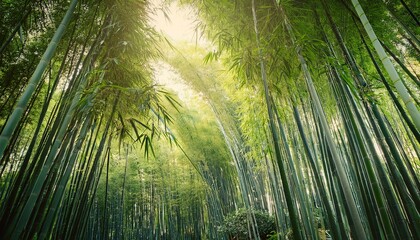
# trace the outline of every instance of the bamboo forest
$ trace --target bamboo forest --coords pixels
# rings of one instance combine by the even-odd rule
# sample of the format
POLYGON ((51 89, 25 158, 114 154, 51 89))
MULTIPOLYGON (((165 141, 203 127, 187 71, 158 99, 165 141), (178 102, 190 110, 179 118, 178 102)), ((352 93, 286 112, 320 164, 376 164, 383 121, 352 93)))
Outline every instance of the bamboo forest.
POLYGON ((0 239, 56 239, 237 240, 307 240, 401 240, 420 240, 420 0, 50 0, 1 0, 0 9, 0 239))

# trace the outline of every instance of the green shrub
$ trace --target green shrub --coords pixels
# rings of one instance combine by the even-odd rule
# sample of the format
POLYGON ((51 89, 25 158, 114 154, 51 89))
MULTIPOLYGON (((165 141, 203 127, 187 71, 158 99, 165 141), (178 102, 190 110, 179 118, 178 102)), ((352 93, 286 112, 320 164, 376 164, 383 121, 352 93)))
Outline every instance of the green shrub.
POLYGON ((229 235, 230 239, 235 240, 245 240, 250 239, 250 230, 251 232, 249 221, 248 214, 254 214, 256 221, 259 235, 262 240, 268 239, 268 236, 273 233, 276 229, 275 220, 268 213, 255 210, 251 210, 241 209, 236 212, 227 215, 224 220, 222 226, 219 227, 219 230, 229 235))

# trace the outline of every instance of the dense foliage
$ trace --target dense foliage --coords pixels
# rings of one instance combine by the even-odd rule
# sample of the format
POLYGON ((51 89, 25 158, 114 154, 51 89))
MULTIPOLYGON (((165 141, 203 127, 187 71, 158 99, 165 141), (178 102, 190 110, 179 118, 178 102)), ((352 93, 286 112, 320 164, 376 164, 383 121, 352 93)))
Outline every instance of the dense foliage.
POLYGON ((220 226, 219 230, 226 233, 230 235, 230 239, 240 240, 244 240, 249 239, 250 235, 249 229, 253 221, 255 225, 259 234, 260 239, 268 239, 269 235, 275 234, 276 227, 274 218, 268 215, 268 213, 263 212, 244 209, 239 209, 238 211, 227 215, 224 220, 222 226, 220 226))
POLYGON ((153 15, 166 10, 171 1, 154 2, 143 0, 89 0, 51 1, 1 0, 0 12, 0 239, 264 239, 274 230, 272 238, 287 239, 325 239, 328 232, 335 239, 420 239, 420 115, 419 111, 420 85, 420 2, 415 0, 385 0, 381 1, 355 0, 236 0, 232 1, 184 0, 178 2, 189 6, 200 19, 196 30, 211 42, 205 46, 171 42, 153 29, 150 22, 153 15), (164 82, 183 83, 183 88, 163 89, 164 82))

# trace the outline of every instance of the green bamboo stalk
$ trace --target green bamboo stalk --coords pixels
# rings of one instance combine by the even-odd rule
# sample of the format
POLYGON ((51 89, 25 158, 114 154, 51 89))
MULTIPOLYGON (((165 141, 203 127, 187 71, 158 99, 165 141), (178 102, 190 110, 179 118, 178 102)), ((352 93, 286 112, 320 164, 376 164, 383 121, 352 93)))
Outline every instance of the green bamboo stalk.
MULTIPOLYGON (((377 178, 372 165, 371 160, 368 156, 372 155, 364 145, 364 142, 362 138, 362 132, 369 143, 371 135, 370 137, 365 129, 364 133, 363 131, 365 127, 360 116, 359 110, 355 105, 352 100, 349 101, 353 104, 353 110, 356 114, 356 116, 359 121, 359 126, 361 126, 362 130, 357 129, 356 119, 352 116, 349 116, 349 118, 353 127, 358 145, 363 154, 363 163, 365 167, 364 171, 368 174, 368 179, 366 179, 366 183, 369 183, 369 187, 372 188, 375 205, 376 215, 379 215, 385 231, 387 239, 394 239, 395 237, 391 223, 388 216, 389 216, 385 199, 381 196, 383 196, 380 186, 381 185, 377 178)), ((343 95, 348 95, 349 98, 352 98, 348 89, 345 89, 345 86, 341 86, 343 95)), ((371 219, 369 224, 376 224, 378 220, 371 219)), ((348 102, 345 102, 345 107, 349 109, 348 111, 351 111, 348 102)), ((373 158, 377 158, 377 154, 373 154, 373 158)), ((372 142, 368 146, 373 146, 372 142)), ((338 77, 338 73, 335 73, 337 77, 338 77)), ((371 151, 375 151, 374 147, 371 151)))
MULTIPOLYGON (((322 161, 323 168, 325 173, 326 190, 328 190, 332 200, 331 201, 335 209, 336 216, 340 232, 341 239, 347 239, 351 237, 346 230, 348 224, 352 229, 352 223, 351 218, 345 218, 345 212, 349 213, 348 212, 348 208, 342 200, 343 191, 341 185, 337 183, 337 179, 335 165, 328 150, 327 142, 322 140, 325 139, 321 124, 316 124, 317 140, 320 144, 320 149, 319 154, 322 161), (344 205, 345 211, 343 211, 343 207, 344 205), (345 220, 348 219, 348 221, 345 220)), ((316 110, 312 103, 312 107, 311 108, 314 120, 316 116, 316 110)))
POLYGON ((358 0, 352 0, 353 5, 359 17, 361 22, 365 29, 377 53, 390 77, 392 82, 399 94, 407 108, 416 127, 420 132, 420 114, 417 108, 414 104, 412 97, 409 94, 395 68, 386 54, 384 50, 366 16, 358 0))
POLYGON ((313 156, 310 150, 308 143, 297 108, 294 105, 293 110, 294 116, 298 129, 301 139, 303 143, 307 158, 308 158, 316 184, 317 189, 320 191, 320 196, 326 210, 329 223, 331 227, 333 238, 338 240, 341 239, 340 232, 335 219, 331 205, 326 193, 324 184, 323 184, 313 156))
MULTIPOLYGON (((89 193, 91 190, 96 191, 95 184, 95 175, 98 171, 98 168, 102 169, 103 165, 102 163, 102 167, 98 167, 100 158, 102 155, 102 153, 105 148, 107 137, 111 128, 112 121, 114 117, 118 103, 119 97, 119 92, 113 103, 112 108, 111 114, 107 120, 106 125, 97 150, 93 160, 92 166, 89 173, 86 175, 86 179, 83 181, 85 185, 83 189, 79 190, 82 195, 78 204, 78 211, 74 215, 74 219, 76 222, 69 227, 68 238, 71 239, 75 239, 82 231, 85 226, 85 222, 88 214, 91 207, 92 201, 89 205, 89 193), (81 218, 84 221, 80 221, 81 218)), ((110 135, 108 141, 110 142, 111 137, 110 135)))
MULTIPOLYGON (((93 166, 92 165, 92 170, 91 172, 95 179, 94 178, 88 193, 91 195, 90 200, 87 204, 83 201, 81 202, 85 207, 80 208, 81 210, 83 222, 78 221, 76 225, 79 224, 80 227, 76 228, 77 232, 76 236, 81 238, 85 238, 86 230, 88 223, 89 217, 89 213, 91 213, 94 202, 95 201, 98 188, 99 180, 105 165, 105 160, 107 157, 107 153, 106 151, 103 155, 103 148, 99 148, 96 155, 103 156, 103 160, 101 161, 100 166, 97 166, 95 162, 93 166)), ((104 136, 108 136, 108 139, 107 146, 110 146, 112 138, 112 134, 109 134, 105 133, 104 136)), ((69 239, 75 239, 70 236, 69 239)), ((109 119, 113 119, 112 117, 109 119)))
POLYGON ((301 229, 298 222, 298 216, 294 205, 292 196, 292 192, 289 186, 287 177, 284 165, 281 160, 280 151, 278 144, 276 144, 280 142, 275 125, 274 120, 274 116, 272 106, 271 107, 270 94, 268 88, 267 77, 260 44, 259 35, 255 5, 255 0, 252 0, 252 13, 257 46, 259 54, 259 60, 264 88, 265 97, 265 101, 267 106, 267 110, 269 115, 269 121, 272 139, 274 143, 275 154, 275 158, 277 161, 279 169, 287 205, 293 230, 294 238, 298 240, 302 239, 302 234, 301 229))
POLYGON ((112 146, 108 146, 106 157, 106 173, 105 186, 104 205, 104 213, 102 217, 102 229, 101 238, 103 239, 107 239, 107 236, 109 236, 109 232, 108 228, 109 222, 108 209, 109 199, 108 195, 109 189, 109 174, 110 154, 110 147, 112 146))
POLYGON ((378 122, 380 130, 382 131, 383 137, 380 133, 378 128, 374 124, 373 126, 376 134, 379 135, 380 143, 382 145, 382 149, 386 150, 384 154, 388 164, 388 168, 391 174, 392 180, 398 192, 404 208, 408 217, 409 223, 409 227, 412 232, 411 234, 416 238, 420 237, 420 228, 418 228, 420 221, 420 217, 418 209, 418 206, 412 198, 416 196, 410 196, 410 192, 409 189, 405 183, 402 174, 397 170, 399 170, 395 165, 394 161, 391 156, 398 158, 398 156, 395 152, 395 148, 394 144, 390 138, 388 130, 385 125, 383 118, 378 109, 375 104, 372 109, 372 112, 378 122), (387 146, 384 144, 387 143, 389 147, 389 152, 387 146))
MULTIPOLYGON (((366 124, 360 124, 361 130, 369 148, 371 151, 372 157, 374 161, 374 165, 378 173, 379 177, 381 181, 377 183, 382 187, 385 196, 383 201, 388 202, 388 211, 391 211, 391 214, 394 221, 393 229, 405 239, 409 237, 408 231, 405 225, 397 228, 395 225, 396 222, 400 222, 404 221, 401 212, 395 199, 394 192, 391 187, 389 182, 389 178, 387 177, 381 161, 379 157, 371 135, 368 131, 366 124)), ((362 117, 358 110, 359 109, 356 105, 355 100, 352 96, 348 88, 344 87, 344 90, 347 96, 349 96, 351 105, 354 110, 357 119, 362 123, 362 117)), ((371 125, 376 129, 377 125, 373 120, 371 114, 366 114, 371 125)), ((368 113, 370 108, 365 101, 364 103, 368 113)), ((380 208, 380 210, 385 212, 385 208, 380 208)))
POLYGON ((60 128, 54 141, 53 145, 49 154, 39 174, 31 191, 30 197, 27 201, 17 222, 16 229, 13 230, 12 238, 18 237, 24 229, 28 221, 38 199, 40 193, 45 181, 47 180, 47 176, 50 170, 54 160, 58 152, 61 145, 69 124, 73 116, 76 106, 79 102, 82 88, 81 87, 74 97, 67 113, 61 124, 60 128))
POLYGON ((0 55, 4 54, 3 53, 3 52, 13 39, 19 30, 26 19, 27 19, 31 12, 33 8, 33 6, 26 6, 23 8, 28 8, 25 13, 21 18, 17 24, 14 28, 9 36, 3 43, 0 48, 0 55))
POLYGON ((412 179, 414 187, 418 189, 420 189, 420 183, 417 174, 414 170, 410 159, 408 158, 406 148, 407 147, 403 146, 402 139, 398 136, 402 136, 397 133, 395 129, 393 129, 388 119, 386 117, 385 119, 385 123, 389 130, 392 138, 395 139, 394 141, 397 148, 400 153, 400 156, 402 160, 402 164, 406 167, 406 169, 408 176, 412 179))
POLYGON ((17 222, 16 228, 13 232, 14 236, 19 236, 15 234, 20 234, 23 230, 29 220, 33 210, 38 200, 38 197, 43 187, 45 182, 48 178, 48 175, 53 165, 55 159, 58 153, 64 137, 67 131, 68 126, 73 117, 76 107, 79 103, 81 92, 86 82, 86 75, 81 77, 83 79, 81 84, 78 87, 78 89, 69 107, 65 108, 66 112, 63 118, 62 122, 56 120, 56 123, 60 122, 60 124, 57 128, 57 135, 56 135, 50 150, 46 158, 47 158, 41 168, 39 173, 36 178, 34 185, 30 191, 31 193, 24 206, 17 222))
POLYGON ((377 107, 373 106, 373 110, 380 124, 380 127, 384 136, 385 140, 389 147, 393 157, 394 157, 395 163, 401 175, 407 189, 411 195, 411 197, 418 209, 420 209, 420 191, 413 182, 408 172, 396 145, 391 134, 389 129, 387 128, 379 111, 377 107))
MULTIPOLYGON (((316 111, 330 151, 343 191, 345 197, 346 205, 349 209, 350 216, 355 226, 354 233, 357 238, 361 240, 363 239, 367 239, 367 236, 363 226, 360 214, 357 208, 355 199, 354 199, 349 180, 346 173, 344 168, 341 162, 339 162, 343 160, 339 155, 332 137, 327 120, 317 93, 313 83, 311 75, 307 66, 306 61, 302 55, 300 46, 296 46, 296 51, 308 89, 316 111)), ((293 42, 295 42, 293 31, 291 26, 287 19, 283 9, 279 8, 281 9, 283 17, 287 20, 285 22, 287 31, 293 42)))
POLYGON ((414 82, 417 86, 418 87, 420 87, 420 83, 419 79, 415 76, 414 75, 396 55, 381 41, 380 42, 386 51, 400 66, 404 71, 414 82))
POLYGON ((36 69, 31 77, 27 86, 18 101, 12 113, 7 121, 1 134, 0 135, 0 160, 3 156, 4 152, 8 145, 11 137, 22 117, 27 108, 28 104, 40 81, 44 72, 48 65, 54 55, 57 46, 65 32, 65 31, 71 20, 74 11, 77 4, 78 0, 72 0, 68 9, 62 21, 56 31, 52 39, 40 61, 36 69))
POLYGON ((126 229, 124 225, 124 218, 123 220, 125 204, 126 186, 125 188, 127 177, 128 159, 128 148, 129 147, 125 146, 125 162, 124 171, 123 184, 121 190, 121 201, 120 205, 122 210, 121 211, 121 220, 120 220, 122 225, 120 235, 121 233, 121 238, 123 238, 125 237, 124 233, 126 232, 126 229))
POLYGON ((59 162, 55 162, 52 166, 51 170, 48 174, 47 179, 44 184, 42 191, 44 195, 36 204, 32 212, 31 217, 27 224, 28 227, 23 234, 21 238, 30 238, 30 237, 38 234, 42 226, 42 224, 45 218, 44 217, 48 211, 51 202, 53 198, 52 197, 55 193, 59 192, 58 186, 59 182, 58 179, 60 179, 65 172, 65 167, 69 162, 69 155, 68 146, 72 146, 76 141, 76 135, 75 131, 69 133, 66 137, 63 142, 62 147, 58 153, 57 158, 62 160, 59 162))
POLYGON ((390 14, 397 23, 402 29, 403 30, 402 35, 408 34, 406 35, 408 35, 407 41, 408 40, 414 49, 416 49, 416 51, 419 51, 418 47, 420 47, 420 41, 417 36, 417 35, 412 32, 406 25, 407 24, 402 23, 398 17, 396 15, 395 11, 390 8, 387 4, 384 4, 386 8, 389 12, 390 14))
MULTIPOLYGON (((407 4, 406 4, 404 0, 400 0, 401 4, 402 4, 409 14, 413 19, 420 28, 420 22, 415 15, 411 10, 407 4)), ((418 4, 418 2, 416 3, 418 4)), ((415 2, 414 4, 416 4, 415 2)), ((418 5, 416 6, 418 7, 418 5)))
POLYGON ((72 150, 69 161, 57 187, 54 193, 49 207, 45 217, 45 221, 43 225, 39 235, 39 239, 45 239, 49 234, 52 227, 57 214, 58 208, 64 194, 67 183, 76 161, 78 155, 86 136, 88 132, 88 126, 90 128, 91 120, 89 116, 84 122, 81 129, 80 134, 74 148, 72 150))
POLYGON ((90 128, 89 138, 80 157, 81 162, 77 163, 77 170, 73 171, 72 178, 70 181, 69 188, 68 192, 60 210, 60 214, 57 221, 56 221, 53 233, 53 237, 59 239, 64 239, 68 234, 68 230, 74 223, 73 219, 75 214, 78 210, 77 202, 80 200, 80 191, 83 187, 84 177, 91 159, 96 145, 96 141, 99 139, 99 135, 103 133, 101 128, 102 124, 103 117, 102 116, 94 120, 92 128, 90 128))
POLYGON ((302 208, 301 213, 302 217, 302 221, 306 229, 306 233, 304 236, 308 237, 311 236, 311 238, 316 239, 318 234, 313 225, 313 221, 310 221, 312 214, 307 211, 311 211, 311 206, 307 204, 310 201, 305 201, 306 194, 303 194, 301 188, 303 188, 303 184, 301 182, 303 180, 300 172, 297 172, 296 169, 302 169, 298 166, 294 166, 294 162, 287 140, 283 125, 278 114, 278 110, 274 101, 275 100, 271 100, 275 116, 277 120, 277 126, 279 129, 281 140, 281 142, 276 143, 278 144, 282 143, 282 145, 286 154, 286 158, 289 163, 289 169, 291 177, 291 182, 293 187, 297 193, 296 198, 302 208))
POLYGON ((381 80, 388 92, 392 99, 395 106, 413 134, 418 142, 420 143, 420 134, 406 113, 406 112, 401 104, 398 100, 387 81, 386 80, 384 75, 383 75, 381 70, 371 51, 368 46, 362 34, 361 33, 359 28, 358 28, 360 36, 364 45, 373 64, 377 73, 378 73, 381 80))
MULTIPOLYGON (((48 85, 48 89, 42 109, 38 119, 38 123, 34 132, 31 142, 29 146, 22 164, 16 177, 13 185, 13 189, 7 199, 8 200, 3 202, 6 203, 3 205, 6 212, 2 213, 2 223, 6 224, 5 222, 12 212, 13 217, 13 210, 19 205, 17 199, 23 199, 21 195, 26 191, 20 186, 28 186, 28 179, 33 171, 35 163, 40 161, 32 161, 31 165, 29 162, 34 152, 36 156, 37 154, 42 148, 33 149, 38 140, 40 146, 45 138, 44 136, 40 138, 39 134, 43 125, 44 119, 47 113, 48 107, 52 99, 54 91, 58 85, 58 81, 65 66, 69 66, 67 59, 68 54, 72 47, 73 44, 69 44, 63 57, 60 67, 54 80, 52 86, 48 85)), ((76 27, 75 25, 71 34, 70 40, 69 42, 71 43, 73 38, 76 27)), ((50 118, 54 115, 56 107, 54 107, 51 114, 50 118)), ((70 63, 70 69, 74 66, 70 63)), ((33 159, 38 159, 37 156, 33 159)), ((48 123, 47 126, 51 126, 48 123)), ((48 122, 52 121, 50 119, 48 122)))
MULTIPOLYGON (((351 127, 353 129, 352 133, 354 133, 358 144, 357 145, 360 150, 363 155, 357 158, 361 158, 365 168, 362 172, 367 171, 369 177, 369 181, 361 181, 361 183, 373 183, 369 185, 369 189, 373 187, 375 203, 377 202, 379 209, 383 209, 379 213, 387 235, 388 239, 394 239, 395 237, 392 230, 391 224, 387 216, 389 216, 385 210, 385 206, 379 186, 378 181, 373 169, 369 156, 367 149, 365 147, 360 133, 347 101, 343 100, 342 102, 348 113, 347 117, 344 119, 350 119, 351 127)), ((322 1, 324 9, 325 10, 330 24, 336 37, 340 47, 347 61, 349 62, 350 68, 353 72, 358 80, 356 83, 362 88, 368 86, 365 80, 361 74, 354 60, 346 46, 337 27, 334 22, 327 6, 324 1, 322 1)), ((371 217, 373 214, 368 214, 371 218, 369 222, 372 226, 377 226, 375 219, 371 217)), ((338 81, 340 77, 335 69, 333 69, 333 74, 338 81)), ((342 93, 344 93, 343 90, 342 81, 339 81, 338 84, 342 93)), ((368 100, 370 104, 374 104, 372 100, 368 100)), ((341 93, 338 93, 336 97, 341 96, 341 93)), ((367 208, 368 212, 370 212, 371 208, 367 208)), ((372 232, 376 235, 376 230, 372 232)), ((358 109, 354 109, 354 111, 358 111, 358 109)), ((363 125, 362 121, 359 125, 363 125)), ((332 49, 331 45, 329 49, 332 49)), ((378 236, 374 238, 381 237, 378 236)))

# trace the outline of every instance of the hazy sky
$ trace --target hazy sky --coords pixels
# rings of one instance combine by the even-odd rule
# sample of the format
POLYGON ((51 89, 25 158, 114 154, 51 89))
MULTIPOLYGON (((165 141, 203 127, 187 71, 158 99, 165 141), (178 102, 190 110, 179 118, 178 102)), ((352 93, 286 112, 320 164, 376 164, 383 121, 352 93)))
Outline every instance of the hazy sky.
MULTIPOLYGON (((171 42, 188 42, 194 44, 196 43, 196 36, 194 29, 197 17, 192 8, 182 7, 175 3, 171 3, 170 5, 166 4, 165 7, 166 17, 162 10, 157 10, 155 15, 151 16, 152 20, 151 24, 156 30, 161 32, 168 37, 171 42)), ((172 91, 178 95, 179 99, 185 103, 192 103, 197 102, 201 95, 192 89, 175 69, 167 63, 163 61, 158 61, 153 63, 155 82, 167 89, 172 91)), ((155 9, 161 9, 163 0, 153 0, 152 3, 155 9)), ((201 45, 205 44, 204 40, 197 41, 197 43, 201 45)))
MULTIPOLYGON (((175 41, 180 41, 195 42, 196 38, 194 29, 197 21, 197 16, 193 9, 188 7, 180 6, 174 2, 170 4, 166 4, 165 10, 167 17, 165 15, 162 11, 156 11, 156 15, 152 16, 152 21, 151 23, 157 30, 162 32, 172 40, 175 41)), ((163 0, 153 0, 152 3, 156 9, 163 5, 162 4, 163 0)))

